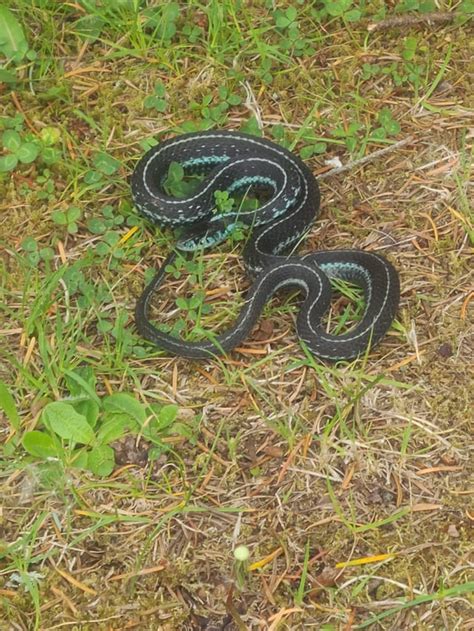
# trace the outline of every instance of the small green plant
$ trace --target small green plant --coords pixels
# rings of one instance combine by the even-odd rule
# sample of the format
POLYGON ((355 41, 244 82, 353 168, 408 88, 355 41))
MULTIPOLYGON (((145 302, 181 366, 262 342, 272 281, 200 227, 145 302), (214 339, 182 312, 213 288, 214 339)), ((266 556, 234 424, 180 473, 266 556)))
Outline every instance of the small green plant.
POLYGON ((23 164, 28 165, 39 159, 48 166, 60 160, 61 152, 53 146, 59 141, 60 133, 58 129, 50 127, 44 128, 39 136, 36 136, 30 132, 23 132, 23 118, 17 116, 10 118, 6 118, 1 121, 1 125, 5 130, 2 135, 2 143, 4 154, 0 158, 0 172, 6 172, 14 170, 18 165, 23 164))
POLYGON ((231 197, 228 191, 222 191, 218 190, 214 192, 215 206, 215 214, 225 214, 231 212, 234 207, 235 203, 235 198, 231 197))
POLYGON ((404 13, 414 11, 422 13, 428 13, 436 10, 436 4, 434 0, 403 0, 396 4, 395 11, 399 13, 404 13))
POLYGON ((40 150, 39 144, 34 141, 30 141, 23 139, 17 131, 13 130, 6 130, 2 136, 2 143, 3 147, 8 153, 0 158, 0 171, 10 171, 14 169, 18 163, 29 164, 35 160, 39 154, 40 150))
POLYGON ((461 15, 465 16, 469 16, 474 13, 474 1, 472 0, 462 0, 462 1, 458 7, 458 10, 461 15))
POLYGON ((27 261, 30 265, 34 267, 41 261, 51 261, 54 257, 54 250, 48 246, 44 247, 40 247, 37 241, 32 237, 27 237, 22 241, 21 246, 22 249, 25 253, 25 257, 27 261))
POLYGON ((274 15, 275 23, 278 28, 283 29, 298 29, 298 25, 297 18, 298 14, 297 10, 294 6, 290 6, 285 10, 277 10, 274 15))
POLYGON ((28 52, 28 44, 22 27, 13 13, 6 7, 0 5, 0 54, 8 60, 15 62, 21 62, 28 52))
POLYGON ((198 175, 193 175, 187 176, 183 167, 180 163, 174 161, 170 163, 167 175, 164 181, 164 189, 167 194, 173 197, 182 198, 189 196, 195 189, 198 182, 202 180, 202 177, 198 175))
POLYGON ((112 230, 122 225, 125 220, 124 216, 116 211, 113 206, 108 204, 102 208, 101 217, 92 217, 87 220, 87 227, 90 232, 97 235, 105 233, 108 230, 112 230))
POLYGON ((25 58, 31 61, 36 60, 36 54, 34 50, 30 49, 23 29, 16 17, 14 13, 4 6, 0 4, 0 81, 8 85, 15 84, 17 80, 16 72, 12 72, 9 68, 13 67, 24 62, 25 58))
MULTIPOLYGON (((175 303, 180 312, 178 317, 172 324, 160 323, 159 327, 162 331, 177 336, 183 334, 186 330, 192 332, 192 337, 201 336, 206 333, 200 327, 201 317, 210 313, 212 309, 211 305, 204 303, 206 295, 204 290, 197 290, 188 298, 180 296, 176 298, 175 303)), ((178 255, 172 264, 166 266, 165 271, 175 279, 179 279, 186 275, 186 280, 188 284, 192 286, 199 282, 202 282, 202 264, 198 261, 194 259, 188 259, 180 255, 178 255)), ((151 269, 150 278, 155 273, 151 269)))
POLYGON ((370 139, 373 140, 379 140, 387 138, 385 137, 396 135, 400 132, 401 128, 400 124, 393 118, 393 114, 389 108, 384 108, 378 113, 377 120, 380 126, 371 132, 370 139))
POLYGON ((391 80, 396 87, 407 85, 412 85, 417 96, 418 91, 425 81, 427 70, 426 64, 416 59, 423 52, 423 48, 416 37, 410 36, 403 40, 403 46, 401 53, 403 61, 399 62, 391 62, 387 64, 376 64, 364 63, 362 67, 362 80, 366 81, 378 77, 385 76, 391 79, 391 80))
POLYGON ((359 141, 359 133, 364 127, 364 125, 356 121, 351 121, 347 126, 343 125, 339 125, 333 130, 331 135, 335 138, 339 138, 344 139, 345 144, 347 148, 350 152, 354 152, 356 148, 359 141))
POLYGON ((262 130, 259 125, 257 118, 253 115, 239 126, 241 131, 255 136, 262 136, 263 134, 262 130))
POLYGON ((183 297, 178 297, 176 300, 176 304, 181 311, 185 313, 185 319, 193 323, 197 322, 199 315, 208 314, 211 310, 210 305, 204 304, 205 295, 205 291, 197 291, 191 298, 187 299, 183 297))
POLYGON ((43 200, 51 202, 55 199, 55 186, 51 171, 48 169, 44 169, 41 175, 36 176, 36 183, 41 186, 41 190, 37 191, 37 197, 39 200, 43 200))
POLYGON ((92 165, 94 168, 87 171, 84 176, 84 182, 92 189, 98 189, 102 187, 104 182, 104 176, 109 177, 116 174, 120 167, 120 162, 108 153, 101 151, 99 151, 94 154, 92 161, 92 165))
POLYGON ((308 56, 314 54, 315 50, 313 46, 314 40, 305 37, 301 32, 298 20, 298 11, 293 5, 284 10, 277 10, 274 14, 274 20, 281 37, 280 42, 280 48, 284 51, 290 52, 296 56, 306 55, 308 56))
POLYGON ((160 39, 164 43, 170 43, 176 34, 177 30, 176 23, 180 14, 180 5, 176 2, 168 2, 164 3, 160 3, 156 6, 145 9, 142 13, 145 18, 145 28, 151 31, 154 38, 160 39))
POLYGON ((195 260, 187 259, 182 256, 177 256, 175 260, 172 264, 168 264, 165 268, 166 272, 170 274, 177 280, 181 277, 184 272, 190 275, 188 280, 192 284, 196 284, 199 271, 199 265, 195 260))
POLYGON ((404 47, 402 52, 402 56, 405 61, 411 61, 414 59, 418 45, 418 39, 413 36, 407 36, 404 41, 404 47))
POLYGON ((260 66, 256 69, 256 73, 263 83, 269 85, 272 83, 274 78, 272 73, 273 65, 272 59, 269 57, 265 57, 260 60, 260 66))
POLYGON ((356 286, 344 281, 334 279, 330 282, 334 290, 348 301, 348 304, 343 304, 342 309, 337 315, 335 326, 331 331, 334 334, 340 334, 360 320, 364 310, 364 302, 361 289, 356 286))
POLYGON ((54 223, 60 226, 66 227, 67 233, 74 234, 78 232, 78 225, 77 223, 81 217, 82 213, 81 209, 76 206, 70 206, 68 209, 62 210, 54 211, 51 216, 54 223))
MULTIPOLYGON (((60 462, 65 469, 74 468, 86 470, 97 476, 109 476, 115 465, 115 455, 111 444, 129 433, 142 437, 153 445, 151 457, 156 457, 168 448, 162 439, 170 434, 177 434, 193 441, 195 436, 191 427, 177 421, 178 407, 172 404, 161 406, 155 404, 145 405, 129 394, 121 392, 99 398, 95 391, 95 378, 91 369, 85 368, 67 374, 67 380, 70 396, 66 399, 49 403, 42 409, 38 429, 26 431, 21 438, 21 445, 31 457, 47 462, 60 462)), ((20 430, 16 409, 5 385, 1 383, 0 404, 7 409, 10 421, 16 431, 20 430)))
POLYGON ((182 33, 187 40, 190 44, 194 44, 199 41, 203 34, 203 29, 195 24, 187 23, 182 27, 182 33))
POLYGON ((226 86, 220 86, 216 95, 212 93, 205 94, 201 97, 201 101, 193 101, 190 105, 190 110, 198 113, 203 120, 200 124, 202 128, 206 128, 225 124, 227 117, 227 113, 230 108, 240 104, 242 100, 240 96, 232 92, 226 86))
POLYGON ((155 85, 153 94, 148 96, 144 100, 144 107, 150 109, 154 109, 158 112, 162 113, 166 111, 167 107, 166 94, 166 90, 165 86, 162 81, 158 81, 155 85))
POLYGON ((319 155, 324 153, 327 149, 327 143, 322 141, 316 141, 312 142, 310 139, 310 142, 303 147, 300 151, 300 157, 305 160, 310 158, 315 155, 319 155))
POLYGON ((353 0, 322 0, 317 4, 323 6, 317 10, 317 15, 319 19, 336 18, 340 18, 348 22, 353 22, 358 21, 362 16, 362 10, 356 6, 353 0))

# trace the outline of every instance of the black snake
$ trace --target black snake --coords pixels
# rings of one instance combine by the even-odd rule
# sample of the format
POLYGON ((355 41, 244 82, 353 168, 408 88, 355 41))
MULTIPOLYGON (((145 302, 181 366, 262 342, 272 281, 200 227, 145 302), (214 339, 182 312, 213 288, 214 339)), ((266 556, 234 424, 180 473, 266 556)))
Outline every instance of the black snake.
POLYGON ((251 232, 243 252, 245 267, 254 280, 247 294, 245 303, 233 326, 224 332, 199 342, 188 342, 161 331, 150 322, 147 315, 150 299, 162 282, 166 266, 174 260, 175 254, 171 254, 141 296, 136 307, 136 324, 141 335, 158 346, 176 355, 199 359, 221 354, 237 346, 247 337, 266 303, 275 292, 285 287, 298 287, 306 295, 297 318, 297 333, 314 355, 329 360, 350 359, 364 353, 384 336, 393 321, 398 306, 400 290, 398 274, 385 258, 375 253, 350 249, 313 252, 302 256, 289 256, 288 252, 308 231, 319 211, 320 196, 317 181, 303 161, 287 150, 269 141, 238 132, 222 131, 209 131, 182 135, 156 145, 139 161, 132 175, 132 193, 135 205, 146 218, 159 225, 186 229, 176 245, 177 250, 186 251, 212 246, 224 240, 239 225, 249 225, 251 232), (361 320, 348 332, 338 335, 327 333, 320 322, 329 308, 331 299, 330 278, 348 281, 360 287, 364 292, 365 309, 361 320), (214 214, 214 191, 242 192, 250 188, 270 190, 270 198, 256 210, 237 210, 223 214, 214 214), (163 187, 171 162, 178 162, 187 173, 203 173, 207 175, 192 196, 181 199, 168 197, 163 187))

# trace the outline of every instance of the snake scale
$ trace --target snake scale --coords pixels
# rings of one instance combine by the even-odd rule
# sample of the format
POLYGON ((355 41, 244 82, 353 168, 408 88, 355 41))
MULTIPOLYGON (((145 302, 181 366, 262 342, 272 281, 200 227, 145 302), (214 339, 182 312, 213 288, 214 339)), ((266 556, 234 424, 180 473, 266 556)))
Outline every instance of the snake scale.
POLYGON ((256 323, 266 303, 275 292, 288 287, 298 288, 305 295, 296 322, 298 336, 315 356, 328 360, 351 359, 363 354, 382 339, 394 319, 399 301, 400 290, 398 274, 390 262, 376 253, 353 249, 318 251, 298 256, 289 253, 308 231, 319 213, 320 197, 317 181, 303 161, 291 152, 270 141, 239 132, 225 131, 209 131, 184 134, 157 144, 140 159, 132 175, 131 186, 135 206, 146 219, 161 226, 185 229, 175 247, 182 252, 211 247, 227 238, 238 225, 247 225, 250 231, 243 253, 245 267, 253 282, 248 291, 245 302, 234 324, 227 330, 198 342, 190 342, 161 331, 150 322, 147 315, 151 298, 160 286, 166 274, 165 268, 175 259, 175 252, 169 256, 137 302, 135 316, 138 332, 157 346, 173 354, 194 359, 203 359, 226 353, 244 341, 256 323), (361 288, 364 296, 365 308, 360 320, 350 331, 337 335, 328 333, 322 326, 322 319, 330 307, 331 295, 330 279, 349 281, 361 288), (257 211, 237 209, 223 214, 215 214, 214 191, 241 192, 251 190, 268 192, 257 211), (187 174, 199 173, 205 176, 195 192, 186 198, 174 198, 165 194, 164 185, 171 162, 178 162, 187 174))

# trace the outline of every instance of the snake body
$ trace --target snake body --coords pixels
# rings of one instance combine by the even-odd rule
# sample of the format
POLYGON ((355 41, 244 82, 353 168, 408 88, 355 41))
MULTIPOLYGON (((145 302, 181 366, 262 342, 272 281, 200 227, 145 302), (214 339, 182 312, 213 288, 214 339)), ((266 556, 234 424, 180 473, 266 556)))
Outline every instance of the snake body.
POLYGON ((397 271, 385 258, 375 253, 351 249, 313 252, 300 257, 287 254, 307 232, 319 212, 320 195, 317 181, 301 159, 275 143, 243 133, 226 131, 209 131, 182 135, 160 143, 147 152, 138 163, 132 175, 132 194, 136 208, 145 218, 162 226, 185 229, 176 246, 177 250, 188 251, 211 246, 226 239, 238 224, 250 226, 251 232, 243 252, 244 263, 247 271, 254 280, 247 294, 245 303, 233 326, 224 332, 199 342, 188 342, 161 331, 150 322, 147 316, 150 300, 164 279, 166 266, 174 260, 175 254, 171 254, 138 300, 135 314, 137 329, 143 337, 173 354, 196 359, 202 359, 228 352, 246 338, 257 321, 265 304, 274 293, 283 288, 296 287, 306 295, 296 321, 298 334, 312 354, 327 360, 351 359, 364 353, 381 340, 392 323, 398 306, 400 290, 397 271), (349 281, 363 290, 365 305, 363 316, 354 328, 341 335, 327 334, 320 322, 329 308, 331 299, 330 278, 349 281), (270 198, 254 211, 237 210, 223 214, 213 214, 215 191, 227 191, 231 193, 250 189, 263 189, 270 192, 270 198), (193 195, 180 199, 167 197, 163 186, 171 162, 178 162, 187 173, 203 172, 206 176, 193 195))

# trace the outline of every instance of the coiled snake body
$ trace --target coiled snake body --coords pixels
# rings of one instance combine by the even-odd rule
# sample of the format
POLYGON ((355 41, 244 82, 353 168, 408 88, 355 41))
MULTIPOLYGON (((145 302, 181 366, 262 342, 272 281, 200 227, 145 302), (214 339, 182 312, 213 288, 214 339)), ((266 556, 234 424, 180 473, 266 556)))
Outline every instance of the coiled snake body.
POLYGON ((148 219, 162 226, 186 228, 175 248, 184 252, 222 242, 234 230, 237 223, 250 226, 251 232, 243 252, 245 267, 254 280, 247 294, 245 303, 233 326, 224 332, 199 342, 188 342, 161 331, 150 322, 147 316, 150 299, 163 281, 166 266, 174 259, 175 253, 167 259, 153 280, 146 288, 136 305, 136 325, 141 335, 161 348, 180 356, 201 359, 229 351, 245 339, 258 319, 265 304, 275 292, 285 287, 298 287, 305 295, 297 320, 297 333, 314 355, 328 360, 351 359, 365 352, 382 338, 392 323, 399 301, 399 279, 394 267, 383 257, 375 253, 358 250, 317 251, 301 256, 289 256, 288 252, 306 233, 319 212, 319 189, 315 178, 303 162, 289 151, 269 141, 238 132, 211 131, 187 134, 165 141, 152 148, 138 163, 132 176, 132 195, 137 209, 148 219), (331 302, 330 278, 349 281, 363 289, 366 310, 355 327, 340 336, 327 333, 320 323, 331 302), (218 190, 231 192, 263 188, 270 191, 270 198, 255 211, 238 210, 223 214, 214 214, 214 193, 218 190), (163 185, 171 162, 179 162, 187 173, 198 172, 207 176, 192 196, 183 199, 171 198, 164 193, 163 185))

